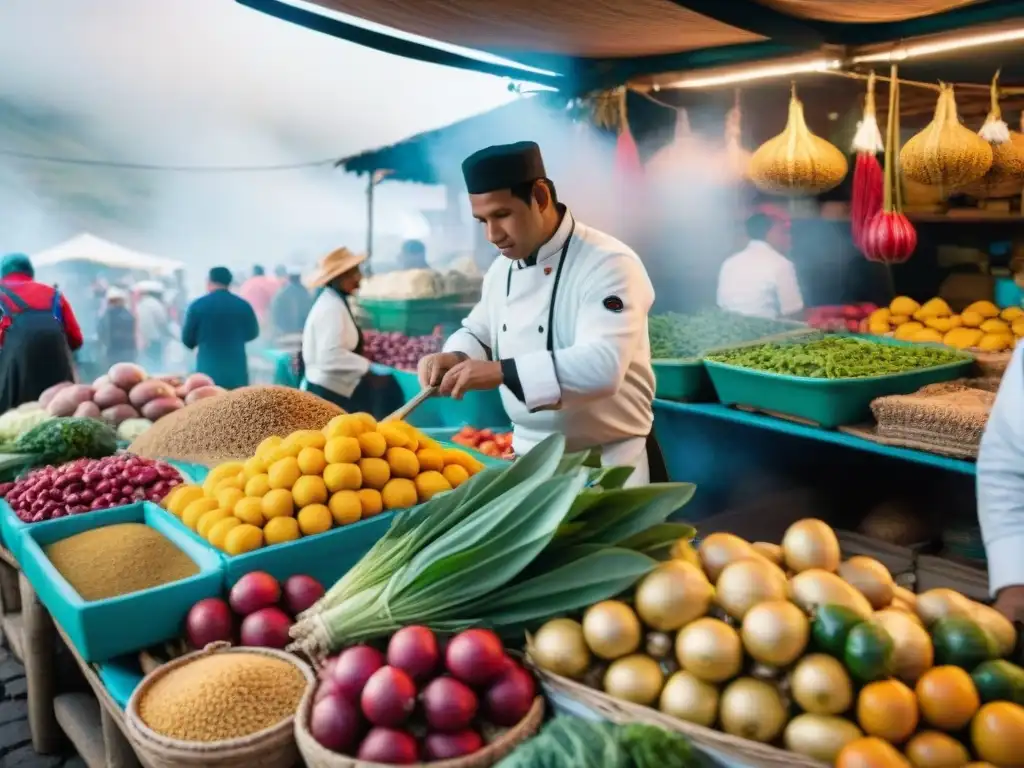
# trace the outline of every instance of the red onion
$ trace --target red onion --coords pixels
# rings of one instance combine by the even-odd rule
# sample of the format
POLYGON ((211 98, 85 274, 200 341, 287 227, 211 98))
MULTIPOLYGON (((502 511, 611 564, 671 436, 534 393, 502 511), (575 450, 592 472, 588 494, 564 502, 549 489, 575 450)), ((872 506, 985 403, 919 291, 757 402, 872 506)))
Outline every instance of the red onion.
POLYGON ((889 212, 883 211, 875 215, 864 229, 862 247, 866 258, 872 261, 888 264, 897 264, 906 262, 912 256, 917 244, 917 234, 913 226, 904 214, 893 211, 889 212))

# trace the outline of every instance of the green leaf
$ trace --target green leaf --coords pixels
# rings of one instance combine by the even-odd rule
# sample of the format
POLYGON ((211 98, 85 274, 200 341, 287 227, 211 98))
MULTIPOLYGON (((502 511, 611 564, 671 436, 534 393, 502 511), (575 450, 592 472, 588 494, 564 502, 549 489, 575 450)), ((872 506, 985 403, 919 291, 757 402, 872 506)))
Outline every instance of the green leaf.
MULTIPOLYGON (((680 507, 692 496, 695 486, 687 483, 662 483, 652 485, 607 491, 603 492, 601 498, 582 515, 576 519, 587 524, 586 533, 588 539, 595 540, 599 534, 632 516, 636 512, 650 503, 670 495, 675 499, 680 507)), ((619 536, 619 540, 665 520, 673 510, 669 510, 662 518, 619 536)), ((600 541, 610 541, 603 536, 600 541)))
POLYGON ((688 524, 671 522, 658 524, 625 539, 615 542, 616 546, 641 551, 649 547, 667 544, 671 545, 681 539, 689 541, 695 536, 696 530, 688 524))
POLYGON ((576 519, 587 512, 602 499, 604 492, 601 488, 588 488, 579 494, 573 504, 567 517, 567 521, 571 521, 576 519))
POLYGON ((563 456, 556 471, 557 475, 570 474, 583 467, 588 456, 588 452, 579 452, 577 453, 567 454, 563 456))
POLYGON ((509 582, 542 552, 549 542, 571 501, 582 487, 585 479, 581 472, 576 475, 549 478, 521 499, 494 511, 499 523, 491 529, 494 534, 475 540, 472 547, 456 549, 422 569, 406 587, 389 596, 394 602, 420 607, 448 607, 462 604, 491 593, 509 582))
POLYGON ((619 515, 616 521, 603 528, 597 523, 597 533, 588 535, 588 540, 610 544, 614 544, 647 530, 653 526, 664 523, 669 516, 684 506, 693 496, 696 486, 689 483, 669 483, 650 486, 660 490, 660 494, 648 500, 644 505, 628 514, 619 515))
POLYGON ((600 470, 595 472, 591 479, 590 484, 601 487, 605 490, 613 490, 622 488, 632 475, 635 470, 635 467, 625 466, 613 466, 609 467, 604 467, 600 470))
POLYGON ((602 466, 601 453, 600 449, 593 449, 586 454, 584 461, 584 466, 593 469, 600 469, 602 466))
POLYGON ((658 564, 643 554, 616 548, 608 548, 509 587, 481 602, 481 620, 495 626, 525 624, 531 621, 567 613, 617 595, 627 589, 658 564))

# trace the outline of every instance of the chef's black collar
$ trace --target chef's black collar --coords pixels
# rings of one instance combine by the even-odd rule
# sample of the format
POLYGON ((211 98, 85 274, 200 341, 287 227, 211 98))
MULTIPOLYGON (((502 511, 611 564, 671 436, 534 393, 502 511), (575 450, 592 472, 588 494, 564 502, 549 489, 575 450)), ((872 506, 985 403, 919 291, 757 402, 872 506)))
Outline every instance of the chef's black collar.
POLYGON ((527 258, 520 261, 517 268, 520 269, 536 266, 540 252, 556 238, 559 237, 563 224, 568 213, 567 206, 561 203, 557 203, 556 208, 559 214, 559 222, 555 231, 549 239, 545 241, 532 253, 527 258))

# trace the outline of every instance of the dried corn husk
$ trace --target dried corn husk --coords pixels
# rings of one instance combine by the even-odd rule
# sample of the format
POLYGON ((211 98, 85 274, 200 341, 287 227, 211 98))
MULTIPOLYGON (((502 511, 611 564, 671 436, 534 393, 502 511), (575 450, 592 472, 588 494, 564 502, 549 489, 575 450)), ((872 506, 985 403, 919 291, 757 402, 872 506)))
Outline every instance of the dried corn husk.
POLYGON ((875 94, 875 75, 872 71, 868 78, 864 109, 862 120, 858 122, 856 132, 852 144, 852 148, 855 153, 864 153, 874 155, 884 150, 883 139, 877 121, 875 94))
POLYGON ((991 84, 991 108, 984 124, 978 134, 991 144, 993 149, 993 161, 990 169, 981 179, 958 190, 980 199, 1011 197, 1017 195, 1024 187, 1024 134, 1010 131, 1002 116, 998 98, 998 81, 999 73, 997 72, 991 84))
POLYGON ((992 146, 982 137, 960 124, 952 87, 942 83, 933 119, 925 128, 906 143, 900 154, 901 167, 905 176, 911 181, 945 189, 961 188, 982 178, 991 167, 993 156, 992 146))
POLYGON ((726 114, 725 127, 725 144, 726 166, 731 176, 738 179, 743 179, 747 177, 751 157, 751 153, 742 146, 742 115, 740 101, 740 92, 738 89, 735 93, 734 107, 726 114))
POLYGON ((754 152, 748 167, 749 178, 757 188, 768 193, 795 196, 820 194, 838 186, 846 176, 849 164, 842 152, 830 143, 812 133, 806 124, 802 104, 797 97, 794 87, 789 106, 789 114, 786 126, 782 133, 766 142, 754 152))

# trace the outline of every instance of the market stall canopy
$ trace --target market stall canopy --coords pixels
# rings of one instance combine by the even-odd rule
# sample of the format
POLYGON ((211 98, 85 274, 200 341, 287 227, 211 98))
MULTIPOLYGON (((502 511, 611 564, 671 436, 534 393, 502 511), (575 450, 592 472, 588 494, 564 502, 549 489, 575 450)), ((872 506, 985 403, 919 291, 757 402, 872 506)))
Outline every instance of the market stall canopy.
POLYGON ((185 268, 185 264, 179 261, 137 252, 87 233, 82 233, 65 242, 33 255, 32 260, 35 267, 51 266, 69 261, 86 261, 115 268, 143 271, 161 275, 168 275, 185 268))
POLYGON ((943 32, 1024 16, 1024 0, 716 0, 633 0, 627 3, 568 0, 553 3, 540 0, 451 0, 421 3, 416 0, 311 0, 310 4, 377 25, 376 29, 295 6, 281 0, 236 0, 244 5, 313 29, 397 55, 540 82, 579 92, 618 85, 636 76, 657 72, 680 71, 734 64, 820 49, 824 45, 866 45, 943 32), (546 70, 547 74, 525 74, 524 69, 438 48, 430 40, 506 58, 512 63, 546 70), (408 34, 428 39, 423 42, 407 39, 408 34))

